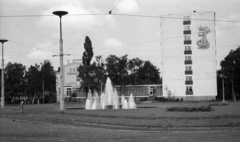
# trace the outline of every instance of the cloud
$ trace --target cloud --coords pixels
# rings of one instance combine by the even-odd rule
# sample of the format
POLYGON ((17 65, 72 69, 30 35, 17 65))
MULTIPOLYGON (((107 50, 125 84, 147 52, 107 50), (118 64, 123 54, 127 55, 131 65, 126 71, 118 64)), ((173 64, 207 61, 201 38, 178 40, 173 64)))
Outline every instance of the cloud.
POLYGON ((104 43, 106 47, 110 47, 123 46, 123 43, 115 38, 112 37, 107 39, 104 41, 104 43))
POLYGON ((134 13, 139 11, 139 7, 138 3, 134 0, 124 0, 120 1, 116 8, 116 11, 119 13, 134 13))
MULTIPOLYGON (((40 6, 55 5, 62 5, 69 4, 70 2, 69 0, 21 0, 20 2, 24 4, 24 5, 33 6, 40 6)), ((71 2, 71 3, 76 5, 77 4, 81 4, 81 1, 77 0, 71 0, 71 2)))
MULTIPOLYGON (((217 38, 220 37, 226 38, 225 37, 226 35, 233 36, 239 35, 238 29, 240 29, 240 23, 238 22, 217 22, 216 29, 217 38)), ((224 19, 221 20, 228 21, 238 21, 239 18, 240 20, 240 16, 239 15, 235 15, 231 14, 233 15, 228 15, 228 17, 224 19)))
MULTIPOLYGON (((64 27, 65 26, 74 29, 77 27, 79 29, 87 29, 94 25, 97 21, 97 18, 95 18, 99 16, 87 15, 73 15, 76 14, 91 14, 90 12, 80 6, 69 5, 66 5, 62 6, 55 6, 50 8, 42 13, 44 15, 51 15, 53 11, 57 11, 61 10, 68 11, 68 15, 62 17, 62 22, 64 27)), ((56 25, 59 25, 59 19, 56 15, 56 17, 48 16, 44 16, 40 19, 41 20, 36 22, 41 26, 45 26, 49 28, 55 28, 56 25)))
POLYGON ((37 51, 34 51, 28 54, 27 57, 31 59, 39 59, 43 60, 48 59, 52 59, 52 55, 54 55, 52 53, 39 50, 35 50, 37 51))

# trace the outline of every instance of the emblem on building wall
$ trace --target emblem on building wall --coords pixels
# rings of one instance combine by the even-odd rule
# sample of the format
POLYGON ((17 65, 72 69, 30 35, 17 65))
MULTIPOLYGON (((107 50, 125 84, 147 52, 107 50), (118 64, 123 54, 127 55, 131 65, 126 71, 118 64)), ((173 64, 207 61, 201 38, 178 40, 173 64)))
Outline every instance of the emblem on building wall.
POLYGON ((207 27, 203 27, 201 26, 197 28, 199 29, 198 33, 198 37, 201 37, 201 39, 197 40, 197 44, 199 49, 208 49, 210 46, 210 44, 208 40, 207 39, 207 34, 210 33, 210 29, 207 27))

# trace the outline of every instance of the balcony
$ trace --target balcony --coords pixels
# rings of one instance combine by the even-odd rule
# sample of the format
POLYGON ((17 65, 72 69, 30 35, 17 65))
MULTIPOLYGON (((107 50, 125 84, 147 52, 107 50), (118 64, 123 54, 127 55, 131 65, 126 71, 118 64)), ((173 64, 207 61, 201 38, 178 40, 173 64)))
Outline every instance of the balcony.
POLYGON ((185 71, 186 76, 187 75, 189 75, 193 74, 193 71, 192 70, 188 71, 185 71))
POLYGON ((193 95, 193 91, 186 91, 186 95, 193 95))
POLYGON ((191 34, 191 30, 185 30, 187 31, 183 31, 184 36, 186 34, 191 34))
POLYGON ((192 50, 185 50, 184 52, 185 56, 187 54, 192 54, 192 50))
POLYGON ((188 85, 192 85, 193 83, 193 81, 185 81, 185 84, 188 85))
POLYGON ((186 64, 192 64, 192 60, 188 60, 183 62, 186 64))
POLYGON ((183 25, 190 25, 191 23, 191 21, 183 21, 183 25))
POLYGON ((190 40, 184 40, 184 44, 191 44, 193 42, 190 40))

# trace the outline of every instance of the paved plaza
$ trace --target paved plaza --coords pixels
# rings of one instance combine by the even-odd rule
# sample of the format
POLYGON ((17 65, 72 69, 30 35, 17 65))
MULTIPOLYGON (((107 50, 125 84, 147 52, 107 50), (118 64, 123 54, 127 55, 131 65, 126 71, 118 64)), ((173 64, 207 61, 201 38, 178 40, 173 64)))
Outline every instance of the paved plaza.
POLYGON ((226 142, 235 142, 240 140, 239 132, 240 128, 227 128, 209 129, 189 130, 185 130, 179 129, 179 130, 155 131, 146 131, 128 130, 103 128, 91 127, 80 126, 76 126, 69 124, 59 124, 43 122, 33 121, 24 121, 1 118, 0 121, 0 126, 1 130, 0 135, 0 142, 20 141, 25 142, 31 141, 38 142, 51 142, 55 141, 78 142, 154 142, 159 141, 174 142, 178 141, 179 142, 193 141, 198 142, 202 141, 206 142, 211 141, 226 142))

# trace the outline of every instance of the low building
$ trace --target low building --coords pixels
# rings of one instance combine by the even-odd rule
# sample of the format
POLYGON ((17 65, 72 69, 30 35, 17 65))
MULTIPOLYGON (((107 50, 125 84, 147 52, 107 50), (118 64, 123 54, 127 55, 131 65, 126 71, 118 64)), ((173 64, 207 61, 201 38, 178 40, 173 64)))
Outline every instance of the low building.
MULTIPOLYGON (((78 69, 81 64, 82 63, 75 61, 77 60, 74 60, 70 63, 69 61, 68 64, 64 65, 64 98, 69 97, 74 93, 75 93, 79 96, 81 95, 83 96, 82 92, 79 90, 80 86, 80 82, 81 80, 78 76, 78 69)), ((56 82, 57 102, 59 102, 60 94, 60 68, 56 73, 56 77, 57 81, 56 82)))
MULTIPOLYGON (((68 62, 68 64, 64 65, 64 98, 70 98, 74 92, 76 95, 76 99, 83 99, 83 101, 86 97, 86 93, 82 90, 80 90, 81 84, 81 80, 78 76, 78 69, 81 64, 81 63, 74 60, 72 62, 68 62)), ((117 90, 119 96, 123 95, 124 94, 127 98, 130 94, 134 94, 132 95, 137 98, 141 98, 154 99, 158 97, 162 97, 162 86, 161 84, 147 85, 124 85, 124 87, 121 85, 112 86, 117 90)), ((60 68, 56 73, 56 77, 57 81, 56 82, 57 102, 59 102, 60 94, 60 68)))
POLYGON ((134 97, 139 98, 155 99, 159 97, 161 97, 163 96, 162 91, 162 85, 160 84, 148 84, 146 85, 125 85, 124 87, 121 85, 117 85, 113 87, 115 87, 117 91, 119 96, 121 96, 123 94, 127 97, 131 95, 131 93, 134 97))

